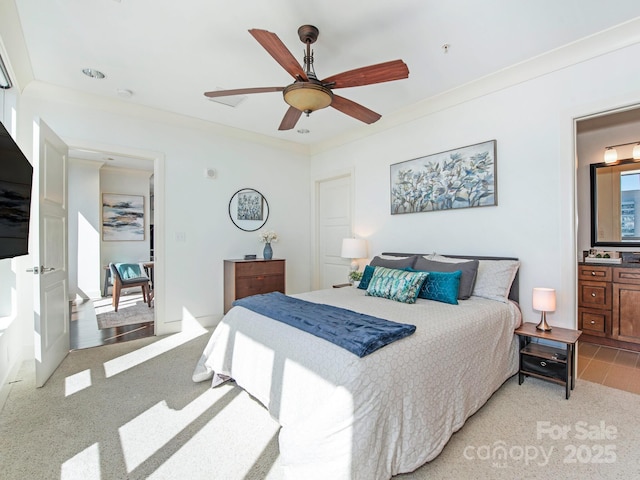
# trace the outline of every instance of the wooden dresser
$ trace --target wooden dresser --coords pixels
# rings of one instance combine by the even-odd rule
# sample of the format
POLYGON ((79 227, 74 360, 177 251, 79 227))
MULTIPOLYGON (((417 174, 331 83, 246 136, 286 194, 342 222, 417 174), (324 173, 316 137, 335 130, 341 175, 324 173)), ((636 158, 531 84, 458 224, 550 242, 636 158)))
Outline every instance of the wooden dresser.
POLYGON ((285 293, 285 259, 273 259, 269 260, 259 259, 250 260, 236 259, 224 260, 224 313, 226 313, 231 309, 233 301, 237 299, 257 294, 267 293, 277 291, 285 293))
POLYGON ((640 351, 640 266, 614 266, 579 263, 578 268, 578 329, 583 331, 583 341, 639 351, 640 351))

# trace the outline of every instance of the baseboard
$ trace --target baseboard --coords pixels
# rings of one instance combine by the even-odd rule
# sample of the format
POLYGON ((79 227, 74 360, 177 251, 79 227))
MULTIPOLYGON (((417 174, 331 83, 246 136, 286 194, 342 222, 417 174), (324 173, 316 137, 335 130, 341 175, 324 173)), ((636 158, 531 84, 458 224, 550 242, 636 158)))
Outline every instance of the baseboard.
POLYGON ((2 379, 2 383, 0 386, 0 412, 2 411, 7 400, 11 390, 12 382, 16 380, 19 370, 23 362, 28 359, 28 355, 27 351, 31 349, 24 348, 23 354, 19 360, 15 361, 11 368, 4 379, 2 379))

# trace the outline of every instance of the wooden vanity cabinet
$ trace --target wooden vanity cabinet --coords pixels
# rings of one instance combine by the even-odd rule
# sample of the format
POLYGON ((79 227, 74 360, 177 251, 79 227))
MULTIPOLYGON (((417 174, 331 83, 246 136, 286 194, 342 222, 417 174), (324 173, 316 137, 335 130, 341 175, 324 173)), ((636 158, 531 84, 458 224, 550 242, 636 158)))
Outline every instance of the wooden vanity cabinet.
POLYGON ((617 268, 613 267, 613 316, 614 318, 612 336, 617 339, 623 341, 636 343, 640 343, 640 268, 617 268))
POLYGON ((640 349, 640 268, 634 267, 578 264, 578 329, 582 330, 584 335, 589 337, 588 341, 616 347, 640 349))

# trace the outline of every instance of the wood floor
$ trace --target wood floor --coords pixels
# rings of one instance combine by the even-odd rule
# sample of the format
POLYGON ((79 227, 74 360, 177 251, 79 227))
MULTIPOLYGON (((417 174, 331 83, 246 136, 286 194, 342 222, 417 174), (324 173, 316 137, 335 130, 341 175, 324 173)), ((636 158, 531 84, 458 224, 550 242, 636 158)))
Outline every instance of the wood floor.
POLYGON ((608 386, 614 388, 640 394, 640 353, 587 343, 580 342, 578 348, 578 378, 608 386))
POLYGON ((129 341, 154 335, 154 326, 153 322, 104 329, 100 330, 97 322, 95 308, 91 300, 79 305, 73 305, 71 309, 70 334, 70 346, 71 350, 81 349, 129 341))

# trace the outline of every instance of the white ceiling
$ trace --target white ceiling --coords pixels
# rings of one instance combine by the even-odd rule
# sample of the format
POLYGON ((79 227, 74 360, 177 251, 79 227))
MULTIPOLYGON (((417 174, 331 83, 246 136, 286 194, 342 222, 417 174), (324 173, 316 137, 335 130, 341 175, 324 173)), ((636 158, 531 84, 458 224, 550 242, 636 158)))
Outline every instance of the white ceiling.
POLYGON ((297 35, 298 26, 311 23, 320 29, 319 40, 313 45, 316 72, 321 79, 346 70, 400 58, 410 69, 410 78, 389 83, 342 89, 339 94, 371 109, 385 116, 411 105, 520 62, 640 16, 639 0, 401 0, 320 0, 316 1, 284 0, 191 0, 186 3, 166 0, 15 0, 35 80, 128 102, 140 104, 238 128, 284 140, 309 144, 330 139, 347 131, 371 128, 331 108, 313 113, 309 118, 302 116, 296 127, 310 129, 307 135, 276 130, 287 108, 279 92, 250 95, 235 108, 211 102, 202 93, 216 89, 285 86, 293 80, 247 31, 254 27, 276 33, 301 64, 304 48, 297 35), (98 81, 81 74, 86 66, 105 72, 106 78, 98 81), (127 100, 118 96, 118 89, 130 89, 134 95, 127 100), (443 44, 451 45, 445 54, 443 44))

